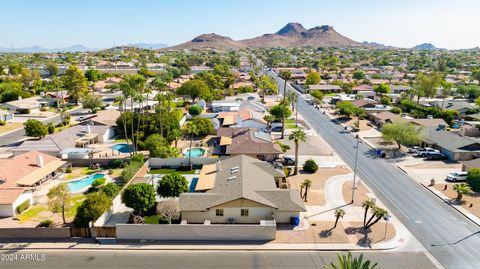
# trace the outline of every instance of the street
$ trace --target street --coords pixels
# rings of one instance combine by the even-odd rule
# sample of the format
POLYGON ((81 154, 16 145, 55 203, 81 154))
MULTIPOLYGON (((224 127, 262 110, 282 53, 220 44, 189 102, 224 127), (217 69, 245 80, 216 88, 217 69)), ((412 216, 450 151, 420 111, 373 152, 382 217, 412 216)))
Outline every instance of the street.
MULTIPOLYGON (((325 264, 337 261, 337 252, 301 251, 217 251, 166 251, 144 250, 118 250, 114 251, 108 250, 72 250, 36 250, 8 251, 0 252, 0 268, 48 268, 52 269, 59 268, 140 268, 260 268, 321 268, 325 264)), ((436 268, 423 252, 366 252, 363 257, 379 263, 377 268, 399 269, 414 268, 431 269, 436 268)), ((353 256, 358 256, 361 254, 354 251, 353 256)))
MULTIPOLYGON (((392 163, 383 159, 375 158, 369 153, 370 148, 364 144, 360 144, 359 149, 357 174, 365 182, 410 231, 432 254, 445 268, 480 268, 480 256, 478 255, 480 247, 480 228, 469 220, 414 181, 406 174, 400 170, 392 163)), ((306 103, 305 99, 301 97, 299 101, 299 112, 304 118, 330 145, 346 162, 350 167, 354 167, 355 146, 356 142, 352 134, 344 133, 342 126, 332 123, 328 117, 312 106, 306 103)), ((274 77, 279 85, 279 90, 283 92, 283 81, 270 71, 269 75, 274 77)), ((295 91, 289 84, 286 90, 295 91)))

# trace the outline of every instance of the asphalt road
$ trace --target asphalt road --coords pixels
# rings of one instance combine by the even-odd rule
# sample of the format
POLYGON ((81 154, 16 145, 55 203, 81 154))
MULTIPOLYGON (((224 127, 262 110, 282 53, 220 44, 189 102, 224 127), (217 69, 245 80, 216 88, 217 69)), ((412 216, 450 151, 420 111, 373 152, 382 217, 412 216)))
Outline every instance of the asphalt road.
MULTIPOLYGON (((445 268, 480 268, 480 228, 416 182, 390 162, 383 159, 375 158, 369 153, 370 147, 361 143, 359 147, 357 172, 361 178, 402 222, 410 231, 430 252, 445 268)), ((317 130, 332 147, 347 163, 353 170, 356 143, 353 136, 342 132, 343 127, 335 124, 326 116, 312 106, 306 103, 302 96, 299 100, 299 112, 310 125, 317 130)), ((268 74, 276 78, 279 84, 279 89, 283 90, 283 82, 272 72, 268 74)), ((289 84, 287 90, 295 91, 289 84)))
MULTIPOLYGON (((17 130, 4 135, 0 135, 0 147, 9 145, 19 141, 25 138, 25 132, 23 128, 17 130)), ((74 119, 77 116, 82 115, 88 113, 88 110, 84 109, 81 107, 74 109, 69 112, 74 119)), ((42 122, 46 124, 52 121, 55 125, 56 124, 60 123, 60 116, 56 116, 47 120, 46 120, 42 122)))
MULTIPOLYGON (((47 268, 51 269, 62 268, 70 268, 74 269, 81 268, 162 268, 174 269, 181 268, 232 268, 321 268, 325 264, 336 261, 338 252, 315 252, 291 251, 287 252, 279 251, 266 252, 258 251, 162 251, 140 250, 118 250, 112 251, 102 250, 88 251, 72 249, 68 250, 38 251, 0 252, 0 268, 47 268), (6 261, 1 259, 11 259, 6 261)), ((400 269, 414 268, 431 269, 436 268, 423 252, 369 252, 364 254, 366 258, 379 263, 377 268, 400 269)), ((352 253, 357 257, 361 253, 352 253)))

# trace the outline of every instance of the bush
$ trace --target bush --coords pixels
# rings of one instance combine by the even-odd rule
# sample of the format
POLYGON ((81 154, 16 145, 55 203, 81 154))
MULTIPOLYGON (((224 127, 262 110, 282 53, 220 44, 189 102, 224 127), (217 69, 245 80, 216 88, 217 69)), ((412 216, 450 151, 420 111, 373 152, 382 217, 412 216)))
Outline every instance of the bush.
POLYGON ((55 126, 54 124, 50 122, 50 123, 47 124, 48 133, 51 134, 53 134, 55 131, 55 126))
POLYGON ((109 161, 108 166, 108 168, 115 169, 121 167, 122 164, 122 160, 120 159, 117 159, 109 161))
POLYGON ((149 184, 145 183, 138 183, 140 184, 129 185, 123 192, 122 197, 122 201, 125 205, 134 209, 138 214, 142 215, 154 207, 156 199, 156 194, 153 186, 149 184))
POLYGON ((114 183, 109 183, 107 184, 101 188, 101 192, 105 193, 108 197, 113 198, 117 195, 120 189, 119 186, 114 183))
POLYGON ((213 133, 214 128, 213 124, 210 119, 206 118, 196 118, 192 120, 192 124, 194 124, 198 129, 198 135, 201 136, 205 136, 211 133, 213 133))
POLYGON ((77 213, 74 219, 75 226, 80 227, 87 227, 91 221, 95 221, 105 212, 110 208, 112 204, 112 199, 102 192, 95 192, 87 194, 86 198, 83 202, 77 209, 77 213))
POLYGON ((310 159, 304 163, 303 170, 306 172, 310 173, 314 173, 318 170, 318 166, 314 160, 310 159))
POLYGON ((130 160, 131 162, 135 162, 143 164, 144 162, 144 155, 142 154, 136 154, 132 156, 130 160))
POLYGON ((129 182, 141 167, 144 164, 136 162, 131 162, 130 164, 125 167, 122 171, 121 175, 122 179, 122 182, 125 184, 129 182))
POLYGON ((105 184, 106 179, 104 178, 97 178, 99 179, 95 179, 92 183, 91 186, 95 188, 99 187, 105 184))
POLYGON ((0 126, 5 126, 6 125, 6 121, 0 120, 0 126))
POLYGON ((181 193, 189 191, 188 190, 188 182, 185 177, 175 172, 172 173, 164 176, 159 180, 158 184, 157 193, 163 197, 178 197, 181 193))
POLYGON ((275 142, 279 145, 283 153, 284 153, 290 149, 291 147, 288 145, 284 144, 279 141, 275 142))
POLYGON ((33 119, 28 119, 24 124, 24 126, 25 132, 27 136, 36 137, 43 137, 48 134, 48 128, 41 122, 37 120, 33 119))
POLYGON ((188 108, 188 113, 192 116, 194 117, 199 115, 201 114, 203 109, 201 109, 203 108, 197 105, 193 105, 188 108))
POLYGON ((72 166, 67 166, 65 170, 65 173, 72 173, 72 166))
POLYGON ((16 211, 18 215, 19 214, 26 210, 30 205, 30 200, 27 200, 25 201, 16 207, 16 211))
POLYGON ((52 227, 53 225, 53 220, 47 219, 48 220, 44 220, 40 222, 37 226, 38 227, 52 227))
POLYGON ((397 107, 393 107, 391 111, 392 113, 397 114, 401 114, 402 112, 401 108, 397 107))
POLYGON ((475 191, 480 191, 480 169, 476 168, 473 168, 468 171, 467 182, 471 189, 475 191))

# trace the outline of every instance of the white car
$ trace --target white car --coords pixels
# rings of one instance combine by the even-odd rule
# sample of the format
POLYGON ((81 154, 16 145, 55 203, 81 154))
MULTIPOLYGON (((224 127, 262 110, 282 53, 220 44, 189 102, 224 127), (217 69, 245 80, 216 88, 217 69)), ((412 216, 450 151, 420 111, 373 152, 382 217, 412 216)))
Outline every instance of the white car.
POLYGON ((432 148, 425 147, 427 148, 420 149, 416 151, 417 155, 418 156, 422 157, 426 157, 429 153, 441 153, 437 150, 432 148))
POLYGON ((446 180, 449 181, 454 182, 461 181, 465 181, 467 178, 468 173, 466 172, 455 172, 447 175, 446 180))

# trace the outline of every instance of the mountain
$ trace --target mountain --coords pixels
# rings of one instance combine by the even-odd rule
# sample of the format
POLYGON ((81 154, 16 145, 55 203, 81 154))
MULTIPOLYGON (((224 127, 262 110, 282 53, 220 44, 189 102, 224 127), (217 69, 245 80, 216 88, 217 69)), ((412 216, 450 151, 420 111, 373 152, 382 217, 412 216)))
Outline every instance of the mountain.
POLYGON ((415 50, 427 50, 431 51, 442 50, 447 50, 443 48, 438 48, 433 45, 434 44, 428 43, 424 43, 413 47, 412 49, 415 50))
POLYGON ((98 49, 94 48, 89 48, 82 45, 74 45, 69 47, 61 48, 56 48, 52 49, 46 48, 39 46, 21 47, 17 48, 10 48, 0 47, 0 52, 2 52, 11 53, 12 51, 16 53, 43 53, 64 52, 83 52, 94 51, 98 51, 98 49))
POLYGON ((274 34, 267 34, 254 38, 237 41, 231 39, 231 38, 214 34, 207 34, 201 35, 188 42, 175 46, 167 48, 170 49, 188 49, 211 48, 230 50, 240 49, 247 47, 251 48, 270 47, 283 47, 287 48, 294 47, 304 47, 308 46, 315 47, 341 47, 362 46, 362 44, 352 40, 340 34, 334 30, 332 26, 325 25, 316 27, 309 29, 304 28, 300 23, 292 22, 286 25, 274 34))
POLYGON ((133 44, 126 45, 129 46, 134 47, 142 49, 159 49, 167 47, 169 45, 162 43, 137 43, 133 44))
POLYGON ((200 49, 209 48, 227 50, 235 50, 245 48, 245 45, 241 42, 233 40, 231 38, 215 34, 214 32, 209 34, 203 34, 194 38, 190 41, 174 46, 167 48, 170 49, 200 49))

